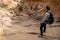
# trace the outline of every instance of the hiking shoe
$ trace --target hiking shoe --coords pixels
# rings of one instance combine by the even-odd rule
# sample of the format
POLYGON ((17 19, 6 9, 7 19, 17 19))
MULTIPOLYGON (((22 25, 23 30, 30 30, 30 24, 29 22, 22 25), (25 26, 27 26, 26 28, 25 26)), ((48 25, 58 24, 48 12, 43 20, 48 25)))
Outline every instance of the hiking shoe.
POLYGON ((43 35, 42 35, 37 36, 43 38, 43 35))

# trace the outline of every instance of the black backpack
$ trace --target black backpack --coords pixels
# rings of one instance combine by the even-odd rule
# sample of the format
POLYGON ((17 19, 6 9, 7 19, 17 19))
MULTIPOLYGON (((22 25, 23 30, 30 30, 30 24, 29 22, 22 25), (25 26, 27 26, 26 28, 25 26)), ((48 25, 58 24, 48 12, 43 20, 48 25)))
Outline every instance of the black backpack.
POLYGON ((54 22, 54 18, 52 13, 50 12, 47 13, 51 13, 50 14, 49 18, 45 21, 47 24, 52 24, 54 22))

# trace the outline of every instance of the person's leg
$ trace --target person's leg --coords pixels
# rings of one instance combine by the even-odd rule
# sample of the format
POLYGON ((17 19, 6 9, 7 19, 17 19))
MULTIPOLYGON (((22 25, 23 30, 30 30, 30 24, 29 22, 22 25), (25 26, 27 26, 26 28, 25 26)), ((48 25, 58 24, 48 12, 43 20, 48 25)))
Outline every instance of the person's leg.
POLYGON ((44 36, 43 35, 43 23, 41 23, 40 30, 40 35, 44 36))
POLYGON ((42 31, 46 32, 46 24, 45 22, 43 28, 44 26, 44 30, 42 31))

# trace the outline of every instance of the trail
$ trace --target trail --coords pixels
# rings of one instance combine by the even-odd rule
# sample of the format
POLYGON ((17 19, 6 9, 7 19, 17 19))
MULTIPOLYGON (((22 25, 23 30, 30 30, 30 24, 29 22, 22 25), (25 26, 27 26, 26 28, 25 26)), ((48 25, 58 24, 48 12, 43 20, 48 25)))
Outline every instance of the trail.
POLYGON ((38 37, 38 36, 40 32, 39 32, 39 24, 37 23, 36 25, 34 22, 31 22, 31 24, 29 23, 29 21, 27 21, 27 23, 24 22, 22 22, 23 24, 20 23, 15 23, 13 24, 13 27, 9 27, 13 29, 8 29, 11 30, 11 31, 7 31, 7 30, 5 30, 5 35, 3 35, 3 40, 60 40, 60 26, 58 24, 55 24, 55 23, 51 25, 51 27, 49 27, 49 25, 47 25, 47 32, 46 33, 44 33, 44 37, 43 38, 38 37), (28 23, 29 25, 27 25, 28 23), (14 29, 15 31, 13 31, 14 29), (13 32, 11 32, 12 30, 13 32), (54 25, 55 25, 55 28, 54 25), (23 25, 23 24, 25 24, 23 25))

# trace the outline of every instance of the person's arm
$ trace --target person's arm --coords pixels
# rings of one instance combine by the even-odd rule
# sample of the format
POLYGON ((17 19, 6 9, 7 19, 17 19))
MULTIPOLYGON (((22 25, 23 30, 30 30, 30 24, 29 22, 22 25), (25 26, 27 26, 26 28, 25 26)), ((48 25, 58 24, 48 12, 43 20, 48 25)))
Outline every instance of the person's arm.
POLYGON ((42 23, 46 20, 47 20, 49 15, 50 14, 46 13, 43 18, 41 22, 42 23))

